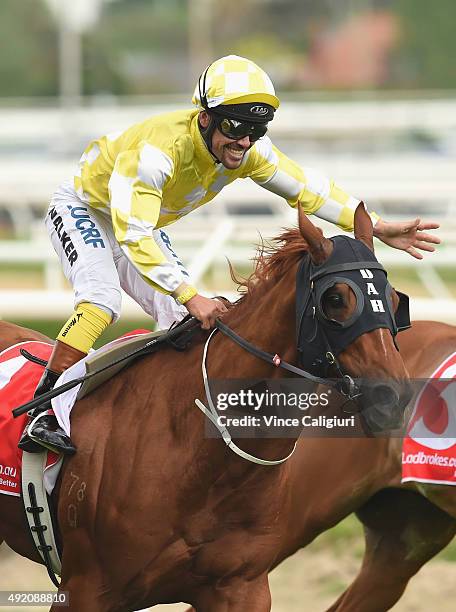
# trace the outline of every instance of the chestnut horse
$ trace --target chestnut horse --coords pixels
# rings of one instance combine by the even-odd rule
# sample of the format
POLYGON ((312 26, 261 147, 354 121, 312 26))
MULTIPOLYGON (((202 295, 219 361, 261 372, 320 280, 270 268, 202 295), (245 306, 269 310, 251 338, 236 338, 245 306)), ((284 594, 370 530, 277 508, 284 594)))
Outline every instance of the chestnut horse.
MULTIPOLYGON (((456 488, 450 485, 436 485, 411 482, 400 485, 401 461, 401 440, 395 439, 383 455, 384 466, 376 464, 377 483, 368 500, 358 508, 357 515, 363 524, 365 535, 365 551, 362 565, 356 579, 327 612, 382 612, 391 608, 401 597, 409 581, 421 567, 444 548, 456 535, 456 488), (379 488, 379 478, 384 481, 379 488)), ((437 322, 419 321, 398 337, 400 350, 412 378, 429 378, 448 356, 456 351, 456 327, 437 322)), ((379 448, 379 456, 384 453, 379 448)))
MULTIPOLYGON (((72 436, 79 452, 64 462, 56 504, 63 547, 61 589, 69 592, 69 612, 125 612, 158 604, 187 601, 199 612, 268 612, 271 605, 268 575, 291 525, 282 518, 290 515, 292 480, 291 463, 263 467, 232 454, 221 439, 206 436, 207 419, 194 405, 194 398, 205 399, 201 370, 203 344, 208 334, 201 333, 201 339, 180 355, 169 348, 139 360, 76 404, 72 419, 72 436)), ((335 240, 328 240, 300 213, 300 230, 286 233, 283 246, 260 258, 246 294, 226 315, 224 322, 246 339, 262 349, 273 349, 284 361, 295 362, 297 355, 295 316, 297 268, 307 252, 315 266, 322 266, 335 250, 335 240)), ((379 327, 356 336, 339 356, 339 366, 347 375, 390 380, 401 412, 409 397, 406 369, 394 343, 390 328, 379 327)), ((219 332, 213 338, 208 354, 208 368, 211 378, 276 378, 284 375, 281 370, 245 351, 219 332)), ((18 499, 0 495, 0 537, 21 555, 39 561, 30 543, 18 499)), ((356 297, 349 285, 340 280, 321 296, 321 306, 332 320, 352 320, 356 307, 356 297)), ((286 457, 295 445, 292 439, 241 439, 242 450, 270 461, 286 457)), ((36 339, 35 333, 0 322, 1 349, 21 339, 36 339)), ((372 247, 372 226, 361 206, 355 214, 355 236, 372 247)), ((309 477, 320 481, 320 476, 308 466, 309 477)), ((360 316, 354 325, 363 324, 360 316)), ((348 442, 345 451, 351 455, 348 442)))
MULTIPOLYGON (((456 490, 452 486, 411 483, 401 484, 401 460, 402 440, 382 438, 330 439, 321 440, 309 438, 299 442, 296 453, 289 461, 292 484, 290 488, 291 504, 282 519, 288 526, 276 564, 308 544, 321 533, 334 526, 354 511, 363 524, 365 535, 365 550, 363 563, 357 577, 327 612, 382 612, 388 610, 399 600, 412 576, 451 541, 456 532, 456 490)), ((456 327, 436 322, 418 321, 413 323, 412 328, 399 334, 398 341, 401 353, 411 378, 428 378, 449 355, 456 351, 456 327)))
MULTIPOLYGON (((280 520, 287 525, 274 566, 309 544, 320 534, 333 527, 354 511, 363 524, 365 535, 365 554, 358 576, 327 612, 382 612, 390 609, 401 597, 410 579, 451 541, 456 533, 456 489, 450 486, 415 483, 400 484, 402 439, 358 438, 351 439, 329 438, 322 439, 308 438, 299 440, 296 452, 289 462, 291 473, 290 504, 282 509, 280 520)), ((449 355, 456 351, 456 327, 433 321, 415 321, 411 328, 399 334, 397 342, 411 378, 428 378, 449 355)))

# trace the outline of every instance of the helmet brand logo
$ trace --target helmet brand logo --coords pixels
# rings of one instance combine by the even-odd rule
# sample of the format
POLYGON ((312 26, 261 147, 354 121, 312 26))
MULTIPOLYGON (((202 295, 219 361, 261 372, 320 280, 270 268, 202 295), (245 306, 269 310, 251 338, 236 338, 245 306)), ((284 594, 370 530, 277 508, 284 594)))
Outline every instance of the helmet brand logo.
POLYGON ((263 116, 268 114, 269 110, 267 107, 257 105, 250 108, 250 112, 257 115, 263 116))

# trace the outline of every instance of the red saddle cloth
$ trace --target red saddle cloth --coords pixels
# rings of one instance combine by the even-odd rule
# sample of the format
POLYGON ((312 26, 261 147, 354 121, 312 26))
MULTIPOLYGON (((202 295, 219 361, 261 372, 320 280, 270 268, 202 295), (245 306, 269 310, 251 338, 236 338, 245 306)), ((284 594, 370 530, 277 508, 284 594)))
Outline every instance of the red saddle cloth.
MULTIPOLYGON (((27 420, 26 414, 15 419, 12 415, 12 409, 32 399, 37 384, 43 372, 43 367, 28 360, 20 354, 20 349, 25 348, 34 355, 48 361, 52 350, 52 345, 35 341, 31 341, 18 344, 5 350, 0 353, 0 493, 19 497, 21 493, 21 476, 22 450, 18 449, 17 445, 27 420)), ((48 452, 48 466, 54 464, 58 459, 58 455, 48 452)))
POLYGON ((456 353, 453 353, 442 363, 422 389, 417 398, 413 415, 408 427, 408 434, 403 443, 402 462, 402 482, 414 481, 437 484, 456 485, 456 353))
MULTIPOLYGON (((52 345, 36 341, 18 343, 0 353, 0 494, 21 496, 21 480, 22 450, 18 449, 17 445, 28 418, 26 414, 14 419, 12 415, 12 410, 32 399, 37 384, 43 372, 43 367, 28 360, 20 354, 20 349, 24 348, 35 356, 47 361, 52 351, 52 345)), ((58 462, 60 455, 48 451, 48 456, 45 471, 49 475, 48 469, 58 462)), ((139 329, 125 334, 113 342, 121 342, 123 338, 147 333, 151 330, 139 329)), ((58 472, 54 472, 45 483, 49 482, 48 492, 53 486, 58 472)))

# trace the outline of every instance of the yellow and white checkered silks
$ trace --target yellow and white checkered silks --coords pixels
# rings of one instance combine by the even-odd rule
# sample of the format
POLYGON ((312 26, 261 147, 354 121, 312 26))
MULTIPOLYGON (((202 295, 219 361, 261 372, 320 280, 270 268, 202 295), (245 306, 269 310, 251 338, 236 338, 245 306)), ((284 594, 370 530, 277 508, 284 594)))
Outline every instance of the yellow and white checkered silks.
POLYGON ((200 77, 193 96, 192 103, 201 108, 204 106, 200 98, 200 90, 202 98, 206 94, 207 106, 211 108, 225 104, 232 104, 253 102, 266 103, 277 109, 280 103, 275 94, 274 86, 268 75, 252 61, 236 55, 231 55, 221 58, 212 63, 200 77))
MULTIPOLYGON (((221 164, 215 164, 199 131, 197 108, 154 116, 119 133, 111 134, 90 143, 81 159, 78 171, 74 178, 74 188, 82 202, 96 209, 113 229, 116 241, 126 256, 146 282, 162 293, 173 293, 183 282, 178 262, 165 257, 156 240, 156 230, 175 222, 203 205, 212 201, 222 189, 237 179, 249 178, 265 189, 282 197, 294 208, 300 201, 307 214, 314 214, 349 231, 353 229, 354 212, 360 201, 341 189, 337 184, 314 169, 300 166, 286 156, 265 136, 254 143, 245 155, 242 164, 236 169, 227 169, 221 164)), ((374 224, 378 217, 371 213, 374 224)))

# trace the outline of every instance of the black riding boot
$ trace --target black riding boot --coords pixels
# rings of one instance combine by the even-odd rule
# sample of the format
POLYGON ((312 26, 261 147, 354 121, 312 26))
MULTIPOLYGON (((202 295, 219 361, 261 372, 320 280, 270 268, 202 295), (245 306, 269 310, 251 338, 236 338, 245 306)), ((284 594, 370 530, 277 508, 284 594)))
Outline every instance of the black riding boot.
MULTIPOLYGON (((32 420, 38 415, 51 409, 51 402, 49 399, 46 403, 33 409, 28 413, 29 419, 18 445, 22 450, 33 453, 42 452, 44 447, 48 448, 64 454, 74 454, 77 450, 72 444, 70 439, 59 426, 55 416, 43 414, 41 418, 37 420, 31 431, 33 437, 39 439, 43 444, 39 443, 28 436, 28 428, 32 420)), ((46 368, 39 382, 34 395, 35 398, 53 389, 56 382, 61 374, 51 371, 46 368)))
MULTIPOLYGON (((38 415, 47 411, 51 408, 51 402, 47 401, 44 405, 39 406, 28 413, 30 418, 19 442, 19 448, 28 452, 42 452, 44 447, 59 453, 71 455, 77 451, 70 439, 60 427, 55 416, 45 414, 37 420, 32 428, 31 433, 36 440, 30 438, 27 431, 32 419, 38 415)), ((53 389, 55 384, 61 373, 86 355, 86 354, 57 340, 52 355, 46 368, 39 382, 34 395, 35 398, 53 389), (55 372, 52 367, 56 368, 55 372)))

